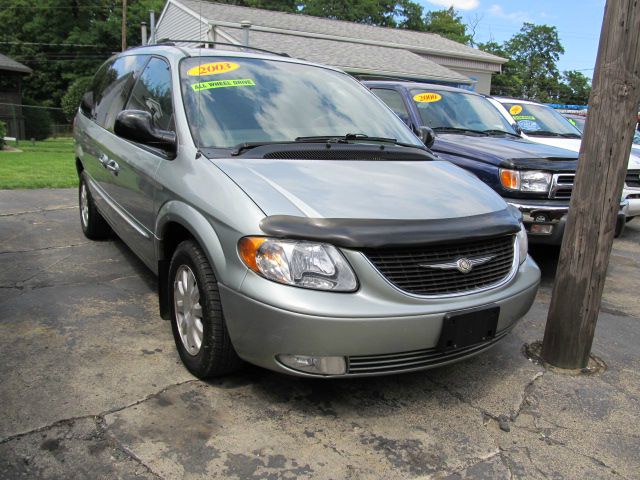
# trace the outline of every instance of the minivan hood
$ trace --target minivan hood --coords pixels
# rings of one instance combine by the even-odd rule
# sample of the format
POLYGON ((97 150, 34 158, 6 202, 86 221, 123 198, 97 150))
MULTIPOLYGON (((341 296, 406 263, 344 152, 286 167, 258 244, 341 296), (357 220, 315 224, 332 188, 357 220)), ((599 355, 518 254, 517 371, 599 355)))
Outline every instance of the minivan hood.
POLYGON ((275 160, 236 157, 232 159, 215 159, 211 160, 251 197, 267 216, 276 215, 304 216, 314 218, 371 219, 439 219, 465 217, 505 210, 506 204, 497 194, 473 175, 448 162, 438 161, 393 161, 275 160))
POLYGON ((469 158, 491 164, 509 166, 524 163, 530 164, 532 160, 536 160, 536 168, 544 168, 555 169, 575 169, 578 156, 576 152, 551 146, 535 143, 525 139, 513 137, 477 136, 458 134, 438 134, 432 148, 434 152, 469 158))

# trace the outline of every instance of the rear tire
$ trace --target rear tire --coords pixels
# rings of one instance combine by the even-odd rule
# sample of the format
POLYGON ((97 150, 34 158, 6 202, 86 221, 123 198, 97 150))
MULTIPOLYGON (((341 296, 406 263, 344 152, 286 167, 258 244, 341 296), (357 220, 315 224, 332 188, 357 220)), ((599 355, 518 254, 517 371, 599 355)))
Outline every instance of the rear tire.
POLYGON ((79 205, 81 225, 83 233, 86 237, 92 240, 101 240, 107 238, 111 235, 111 228, 96 208, 94 201, 87 185, 84 173, 81 173, 79 185, 79 205))
POLYGON ((170 297, 171 321, 174 338, 179 355, 186 368, 195 376, 201 379, 227 374, 238 370, 242 364, 233 347, 226 326, 222 310, 216 277, 203 251, 193 240, 186 240, 179 244, 175 251, 170 264, 168 289, 170 297))

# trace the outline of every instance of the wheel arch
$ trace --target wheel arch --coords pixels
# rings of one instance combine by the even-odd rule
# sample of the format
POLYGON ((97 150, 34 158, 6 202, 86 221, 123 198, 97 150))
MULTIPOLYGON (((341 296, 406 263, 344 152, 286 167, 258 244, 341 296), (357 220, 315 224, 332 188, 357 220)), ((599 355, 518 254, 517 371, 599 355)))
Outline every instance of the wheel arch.
POLYGON ((156 257, 158 261, 158 289, 161 318, 170 319, 170 310, 168 290, 169 286, 169 266, 174 251, 182 241, 192 239, 202 248, 218 280, 223 277, 227 267, 227 262, 218 235, 209 221, 196 209, 180 201, 169 201, 161 208, 157 218, 155 230, 156 257))

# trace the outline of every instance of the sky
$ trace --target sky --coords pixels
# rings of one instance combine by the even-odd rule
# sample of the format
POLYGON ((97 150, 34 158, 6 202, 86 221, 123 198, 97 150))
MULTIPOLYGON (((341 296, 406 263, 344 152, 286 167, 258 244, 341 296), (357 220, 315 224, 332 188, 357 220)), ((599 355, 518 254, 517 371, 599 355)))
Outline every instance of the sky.
POLYGON ((565 52, 558 61, 558 68, 560 72, 567 70, 579 70, 585 75, 592 78, 604 12, 605 0, 419 0, 426 11, 446 8, 452 5, 462 15, 464 22, 468 24, 477 22, 475 40, 482 43, 491 40, 501 43, 518 33, 524 22, 549 25, 556 27, 565 52))

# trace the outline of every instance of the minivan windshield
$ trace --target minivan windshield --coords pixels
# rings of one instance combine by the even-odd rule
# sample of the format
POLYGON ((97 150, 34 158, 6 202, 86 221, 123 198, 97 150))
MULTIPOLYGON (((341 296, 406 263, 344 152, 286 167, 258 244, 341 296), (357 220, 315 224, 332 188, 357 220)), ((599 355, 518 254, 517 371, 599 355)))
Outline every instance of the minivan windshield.
POLYGON ((580 138, 581 134, 580 130, 569 122, 566 118, 557 112, 553 108, 543 105, 513 102, 501 102, 505 108, 517 123, 520 128, 528 135, 539 136, 561 136, 571 138, 580 138))
POLYGON ((349 140, 370 141, 362 137, 378 137, 424 148, 418 138, 379 100, 365 87, 347 74, 320 67, 272 59, 203 56, 183 59, 180 65, 181 88, 187 116, 194 139, 200 148, 230 148, 244 143, 283 142, 312 137, 344 137, 351 133, 349 140))
POLYGON ((457 130, 493 133, 494 132, 502 132, 515 135, 515 131, 501 113, 485 98, 479 95, 462 91, 443 90, 431 88, 427 89, 411 89, 411 95, 417 107, 424 125, 428 126, 437 131, 457 130))

